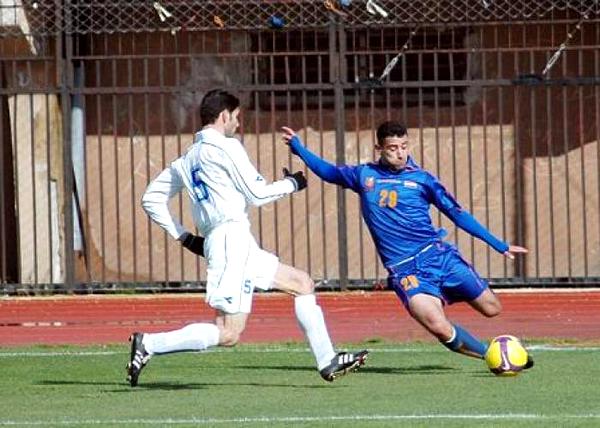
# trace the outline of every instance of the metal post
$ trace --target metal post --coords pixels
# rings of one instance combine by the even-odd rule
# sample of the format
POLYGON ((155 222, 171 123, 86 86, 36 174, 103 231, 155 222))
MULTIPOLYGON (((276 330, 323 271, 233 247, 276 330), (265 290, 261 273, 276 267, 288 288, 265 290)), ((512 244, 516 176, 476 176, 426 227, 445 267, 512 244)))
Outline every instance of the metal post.
POLYGON ((64 243, 65 270, 64 285, 66 289, 73 289, 74 281, 74 256, 73 197, 73 177, 71 135, 71 90, 73 86, 72 53, 72 37, 68 31, 72 27, 71 19, 70 0, 65 0, 61 3, 57 0, 57 20, 64 19, 64 25, 57 26, 64 31, 57 31, 57 40, 56 55, 58 79, 60 90, 63 133, 63 191, 64 243))
MULTIPOLYGON (((345 43, 343 25, 331 20, 329 27, 330 82, 334 87, 335 120, 336 144, 336 163, 339 165, 345 163, 345 130, 343 80, 345 80, 345 68, 344 63, 345 43), (339 40, 339 51, 337 50, 339 40)), ((336 189, 337 201, 338 235, 338 250, 339 278, 340 289, 345 290, 348 286, 348 250, 347 239, 346 202, 344 189, 338 186, 336 189)))

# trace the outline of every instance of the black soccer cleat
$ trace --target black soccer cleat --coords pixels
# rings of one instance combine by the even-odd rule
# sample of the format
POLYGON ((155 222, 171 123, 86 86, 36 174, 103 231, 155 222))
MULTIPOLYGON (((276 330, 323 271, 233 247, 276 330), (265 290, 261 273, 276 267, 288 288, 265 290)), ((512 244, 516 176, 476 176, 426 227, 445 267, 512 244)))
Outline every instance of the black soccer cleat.
POLYGON ((533 367, 534 365, 534 361, 530 354, 527 357, 527 361, 525 365, 523 366, 523 370, 529 369, 533 367))
POLYGON ((333 358, 328 366, 320 370, 320 374, 325 381, 332 382, 337 378, 342 376, 349 372, 357 370, 360 366, 364 365, 369 353, 367 350, 363 350, 356 353, 339 352, 333 358))
POLYGON ((142 370, 150 359, 152 355, 147 352, 143 344, 143 333, 136 332, 131 335, 129 339, 131 343, 131 347, 130 360, 126 367, 127 369, 127 380, 133 388, 138 385, 138 378, 142 370))

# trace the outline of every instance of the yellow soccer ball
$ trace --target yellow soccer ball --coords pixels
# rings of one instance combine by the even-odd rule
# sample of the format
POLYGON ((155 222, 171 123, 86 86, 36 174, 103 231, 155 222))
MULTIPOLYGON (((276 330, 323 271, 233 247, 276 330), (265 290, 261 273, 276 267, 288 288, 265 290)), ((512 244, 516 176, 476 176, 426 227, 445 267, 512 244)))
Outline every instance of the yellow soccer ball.
POLYGON ((503 335, 494 338, 490 343, 485 355, 485 360, 490 371, 498 376, 515 376, 523 369, 527 362, 528 358, 528 353, 518 338, 510 335, 503 335))

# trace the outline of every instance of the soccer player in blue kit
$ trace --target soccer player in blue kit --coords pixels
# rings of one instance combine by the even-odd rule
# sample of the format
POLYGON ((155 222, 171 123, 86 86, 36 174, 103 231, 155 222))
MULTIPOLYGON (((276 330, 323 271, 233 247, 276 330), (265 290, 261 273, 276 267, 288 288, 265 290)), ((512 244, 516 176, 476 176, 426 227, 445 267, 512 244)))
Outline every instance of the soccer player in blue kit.
MULTIPOLYGON (((388 272, 388 287, 394 290, 412 317, 449 349, 455 352, 483 359, 488 346, 462 327, 449 321, 444 311, 444 305, 459 302, 466 302, 484 316, 493 317, 501 312, 501 302, 469 263, 464 260, 454 245, 443 241, 445 231, 434 227, 429 213, 430 205, 434 205, 460 228, 482 240, 509 259, 513 259, 518 254, 527 253, 527 249, 520 246, 510 245, 495 237, 469 213, 463 209, 454 198, 433 175, 417 165, 410 155, 407 130, 401 123, 389 121, 378 126, 376 148, 381 155, 377 162, 354 165, 335 166, 323 160, 308 150, 291 128, 283 127, 283 137, 293 153, 300 157, 312 171, 323 180, 352 190, 359 195, 362 213, 379 255, 388 272)), ((525 369, 534 365, 530 357, 525 369)))

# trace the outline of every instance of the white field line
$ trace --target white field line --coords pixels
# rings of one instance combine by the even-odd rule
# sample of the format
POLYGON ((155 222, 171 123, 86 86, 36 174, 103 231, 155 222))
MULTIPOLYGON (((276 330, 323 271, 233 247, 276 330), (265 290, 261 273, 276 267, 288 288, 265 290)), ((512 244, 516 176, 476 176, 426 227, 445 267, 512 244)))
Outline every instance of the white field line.
MULTIPOLYGON (((0 352, 0 358, 21 357, 76 357, 99 356, 108 356, 128 354, 129 350, 118 351, 46 351, 0 352)), ((235 351, 231 349, 214 348, 210 350, 200 352, 223 353, 241 352, 258 353, 301 353, 310 352, 309 348, 295 348, 269 347, 257 349, 250 348, 240 349, 235 351)), ((528 346, 527 349, 538 352, 570 352, 595 351, 600 352, 600 347, 555 346, 541 344, 537 345, 528 346)), ((373 353, 437 353, 448 352, 445 348, 441 347, 432 349, 416 348, 366 348, 373 353)))
POLYGON ((463 420, 496 421, 526 420, 539 421, 556 421, 600 419, 600 414, 559 414, 553 415, 533 413, 529 414, 422 414, 390 415, 357 415, 339 416, 273 417, 219 418, 189 418, 175 419, 171 418, 159 419, 73 419, 51 420, 0 420, 0 426, 44 426, 111 425, 159 425, 163 426, 172 425, 178 425, 251 424, 288 423, 299 423, 314 422, 321 423, 363 421, 415 421, 438 420, 463 420))

